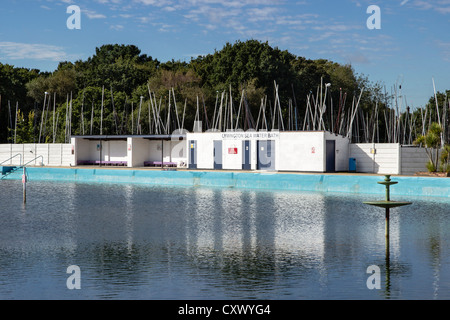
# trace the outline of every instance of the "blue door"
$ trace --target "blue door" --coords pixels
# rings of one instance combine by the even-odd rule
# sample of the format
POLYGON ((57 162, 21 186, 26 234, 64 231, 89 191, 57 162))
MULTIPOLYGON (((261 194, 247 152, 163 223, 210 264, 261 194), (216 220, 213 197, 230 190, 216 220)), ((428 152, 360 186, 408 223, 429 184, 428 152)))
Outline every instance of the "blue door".
POLYGON ((271 140, 263 140, 257 142, 258 148, 258 170, 275 170, 275 141, 271 140))
POLYGON ((190 140, 189 143, 189 169, 197 169, 197 141, 195 140, 190 140))
POLYGON ((214 143, 214 169, 221 170, 222 168, 222 161, 223 157, 222 156, 222 141, 220 140, 215 140, 214 143))
POLYGON ((333 140, 326 140, 326 172, 335 172, 335 164, 336 160, 335 155, 335 141, 333 140))
POLYGON ((243 162, 242 169, 245 170, 251 170, 251 152, 250 141, 248 140, 244 140, 243 143, 243 162))

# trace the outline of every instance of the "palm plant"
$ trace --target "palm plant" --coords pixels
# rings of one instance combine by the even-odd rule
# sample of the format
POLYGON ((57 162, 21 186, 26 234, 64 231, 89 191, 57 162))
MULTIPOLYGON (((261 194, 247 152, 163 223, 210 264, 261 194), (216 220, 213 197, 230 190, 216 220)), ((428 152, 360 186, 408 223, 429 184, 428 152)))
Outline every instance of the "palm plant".
POLYGON ((430 172, 434 172, 438 170, 439 154, 441 146, 441 139, 442 127, 437 123, 432 123, 426 135, 422 135, 417 138, 414 142, 415 145, 420 145, 424 147, 428 156, 429 160, 427 167, 430 172))

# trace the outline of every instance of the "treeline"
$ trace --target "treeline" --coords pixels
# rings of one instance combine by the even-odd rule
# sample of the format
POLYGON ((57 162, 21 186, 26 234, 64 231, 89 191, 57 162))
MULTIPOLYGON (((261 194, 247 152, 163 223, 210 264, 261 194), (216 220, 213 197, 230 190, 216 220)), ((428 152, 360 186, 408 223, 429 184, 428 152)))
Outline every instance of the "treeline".
POLYGON ((161 62, 141 52, 138 47, 131 45, 105 45, 96 49, 95 54, 85 61, 61 62, 53 73, 0 64, 0 143, 67 142, 71 135, 106 134, 137 134, 162 133, 170 129, 184 128, 191 131, 196 120, 202 120, 204 130, 213 128, 225 118, 230 120, 232 128, 249 129, 260 129, 264 118, 266 129, 304 130, 323 129, 350 136, 354 142, 393 142, 408 143, 427 130, 429 122, 442 121, 448 124, 448 118, 443 118, 448 105, 447 93, 436 93, 437 105, 433 96, 427 106, 409 113, 397 94, 397 88, 386 88, 381 82, 372 83, 366 76, 356 74, 351 65, 344 65, 323 59, 311 60, 272 47, 267 43, 251 40, 244 42, 228 43, 219 51, 192 59, 188 62, 174 61, 161 62))

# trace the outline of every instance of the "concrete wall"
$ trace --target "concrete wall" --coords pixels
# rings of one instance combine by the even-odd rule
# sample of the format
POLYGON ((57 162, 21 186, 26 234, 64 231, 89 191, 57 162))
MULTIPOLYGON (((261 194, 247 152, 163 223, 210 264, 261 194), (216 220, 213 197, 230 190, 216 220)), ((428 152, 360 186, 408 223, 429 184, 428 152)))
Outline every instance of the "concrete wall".
POLYGON ((17 166, 22 164, 27 164, 27 166, 36 166, 40 165, 49 166, 66 166, 75 165, 75 157, 72 153, 72 144, 0 144, 0 163, 4 163, 1 165, 13 165, 17 166), (14 156, 14 158, 7 161, 6 160, 14 156))
POLYGON ((400 144, 377 144, 366 143, 362 144, 350 144, 350 153, 349 151, 350 158, 356 158, 356 171, 363 173, 392 174, 400 174, 401 169, 400 166, 400 144))
POLYGON ((399 144, 351 144, 350 147, 349 158, 356 158, 357 168, 357 172, 383 174, 390 174, 413 175, 417 172, 423 171, 427 171, 426 164, 428 162, 428 158, 425 149, 416 147, 406 146, 402 146, 399 144))
POLYGON ((425 172, 429 170, 425 166, 429 160, 425 150, 425 148, 412 147, 408 146, 402 146, 401 151, 401 175, 413 175, 417 172, 425 172))

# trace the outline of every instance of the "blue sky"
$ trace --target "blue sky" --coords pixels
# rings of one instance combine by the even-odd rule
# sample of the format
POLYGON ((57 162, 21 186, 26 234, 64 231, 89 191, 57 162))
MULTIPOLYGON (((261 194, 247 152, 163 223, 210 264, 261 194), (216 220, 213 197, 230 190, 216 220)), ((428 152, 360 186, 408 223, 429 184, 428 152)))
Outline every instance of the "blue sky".
POLYGON ((44 71, 55 71, 59 61, 84 60, 93 55, 96 47, 109 43, 134 44, 144 53, 164 62, 172 59, 189 61, 191 57, 211 53, 222 48, 226 42, 244 41, 250 39, 268 41, 270 45, 310 59, 325 58, 342 64, 351 63, 357 73, 367 75, 372 82, 382 81, 389 92, 395 84, 402 84, 402 93, 412 108, 423 106, 433 94, 433 78, 439 91, 450 89, 450 0, 389 0, 385 1, 367 0, 349 0, 333 1, 317 0, 277 1, 261 0, 129 0, 39 0, 29 1, 2 0, 0 10, 0 62, 14 65, 18 67, 37 68, 44 71), (66 23, 70 15, 66 11, 69 5, 78 5, 81 10, 81 30, 69 30, 66 23), (366 21, 372 15, 366 11, 370 5, 377 5, 381 12, 381 29, 367 29, 366 21))

